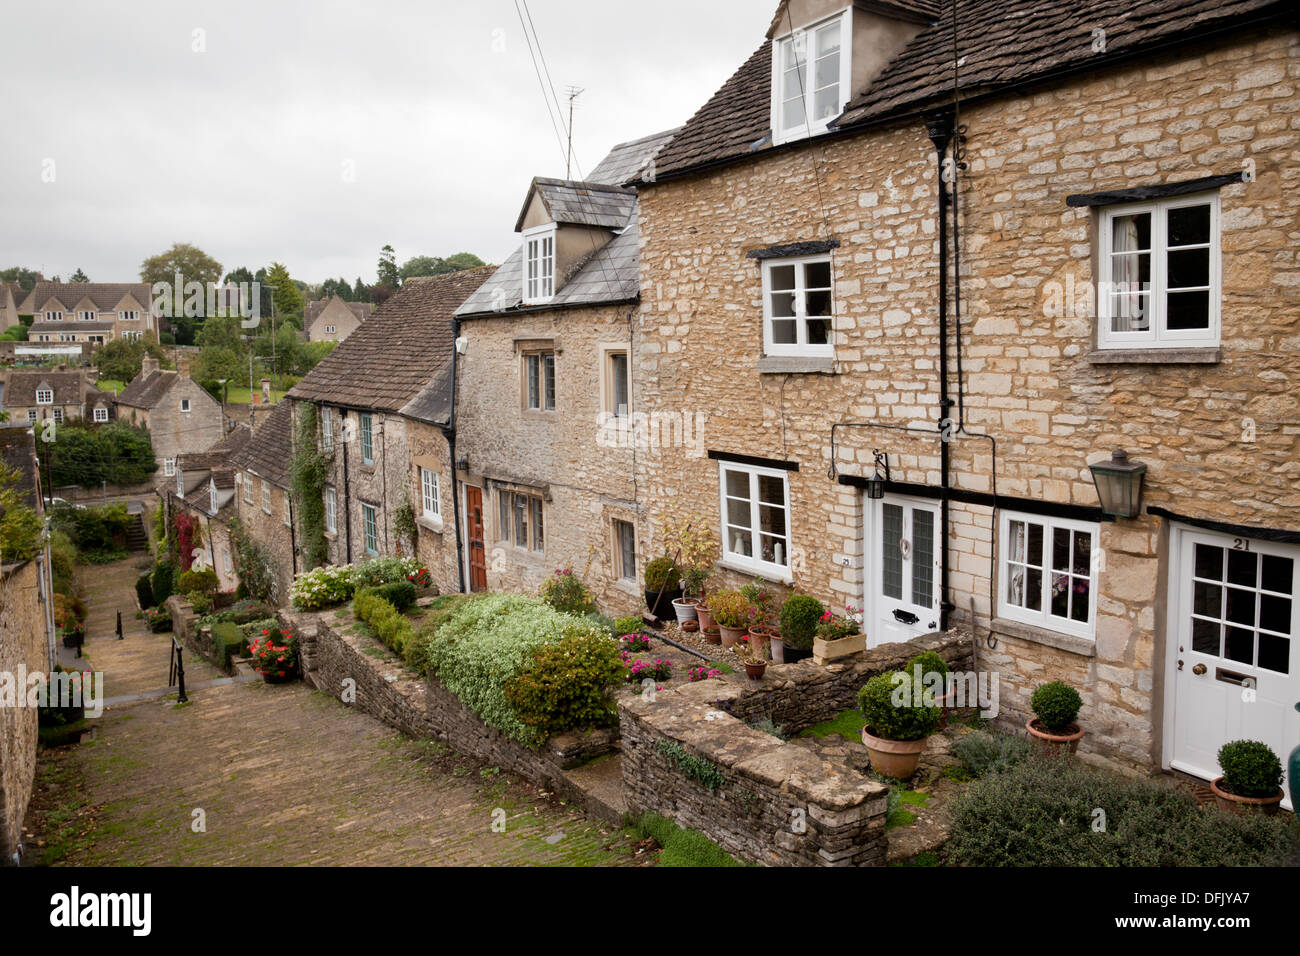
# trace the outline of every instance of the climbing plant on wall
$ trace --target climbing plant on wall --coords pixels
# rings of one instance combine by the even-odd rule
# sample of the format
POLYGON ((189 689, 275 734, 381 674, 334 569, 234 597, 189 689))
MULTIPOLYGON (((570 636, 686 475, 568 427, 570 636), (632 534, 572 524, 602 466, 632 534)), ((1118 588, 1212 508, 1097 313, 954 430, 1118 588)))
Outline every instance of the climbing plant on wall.
POLYGON ((325 565, 328 557, 324 526, 324 489, 332 457, 320 452, 317 436, 317 413, 314 405, 300 402, 293 442, 293 456, 291 464, 291 487, 301 528, 301 552, 305 571, 325 565))
POLYGON ((230 523, 230 532, 235 570, 246 597, 275 604, 278 600, 276 581, 272 561, 266 550, 250 536, 238 518, 233 518, 230 523))

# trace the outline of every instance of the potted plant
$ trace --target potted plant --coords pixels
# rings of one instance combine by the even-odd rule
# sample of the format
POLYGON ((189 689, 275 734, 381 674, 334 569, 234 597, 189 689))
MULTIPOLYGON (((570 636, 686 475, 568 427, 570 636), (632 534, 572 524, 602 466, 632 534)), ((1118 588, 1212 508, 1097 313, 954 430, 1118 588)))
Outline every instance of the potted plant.
POLYGON ((752 646, 748 648, 738 644, 734 650, 743 665, 747 675, 752 680, 761 680, 768 662, 752 646))
POLYGON ((782 606, 779 617, 781 641, 785 663, 792 663, 811 657, 814 638, 818 624, 826 611, 819 600, 808 595, 796 594, 787 599, 782 606))
POLYGON ((826 663, 863 652, 865 648, 865 637, 861 631, 861 627, 856 617, 862 611, 852 606, 845 606, 846 615, 837 615, 827 609, 824 613, 816 628, 813 645, 813 657, 819 663, 826 663))
POLYGON ((875 675, 858 692, 859 708, 866 722, 862 731, 863 744, 867 748, 872 768, 886 776, 901 780, 907 779, 914 773, 929 736, 937 729, 940 717, 940 708, 925 703, 923 686, 911 675, 899 670, 875 675))
POLYGON ((674 510, 669 513, 664 522, 664 531, 670 550, 674 549, 678 556, 683 592, 680 605, 674 601, 674 609, 678 615, 679 622, 697 619, 696 607, 703 597, 704 586, 711 569, 719 557, 720 549, 712 533, 706 524, 680 511, 674 510))
POLYGON ((292 680, 297 676, 298 664, 298 644, 296 636, 290 631, 283 631, 277 625, 262 631, 261 635, 252 642, 249 652, 253 662, 253 668, 261 674, 265 683, 272 684, 285 683, 292 680))
POLYGON ((904 670, 920 681, 927 692, 933 694, 937 705, 941 710, 939 729, 943 730, 947 726, 949 711, 952 707, 956 696, 955 687, 950 685, 947 665, 941 656, 930 650, 916 655, 906 663, 904 670))
POLYGON ((762 648, 771 648, 774 662, 784 663, 784 659, 776 656, 781 649, 779 628, 773 623, 776 616, 777 596, 760 577, 750 584, 744 586, 739 590, 755 608, 755 621, 748 629, 751 645, 763 653, 762 648))
POLYGON ((1042 748, 1049 750, 1066 749, 1072 754, 1077 751, 1079 741, 1084 735, 1084 730, 1075 722, 1082 705, 1081 697, 1075 689, 1060 680, 1038 686, 1031 697, 1030 705, 1036 716, 1027 722, 1027 730, 1042 748))
POLYGON ((734 647, 747 633, 748 629, 756 620, 756 607, 738 590, 722 590, 714 593, 710 600, 710 606, 714 618, 721 632, 721 640, 724 647, 734 647))
POLYGON ((667 616, 672 601, 681 597, 680 584, 680 569, 671 557, 665 555, 652 560, 647 564, 644 577, 646 606, 652 615, 661 619, 667 616))
POLYGON ((714 645, 722 645, 721 629, 715 624, 706 627, 702 627, 700 632, 703 636, 705 640, 714 645))
POLYGON ((697 623, 697 599, 690 597, 682 596, 671 601, 678 623, 683 625, 688 622, 697 623))
POLYGON ((65 648, 76 648, 83 645, 85 636, 84 627, 84 622, 75 618, 65 623, 62 635, 62 643, 65 648))
POLYGON ((1211 781, 1211 788, 1221 809, 1232 811, 1251 809, 1271 815, 1276 814, 1285 794, 1282 788, 1283 772, 1280 758, 1264 743, 1251 740, 1238 740, 1227 743, 1220 748, 1217 757, 1223 775, 1211 781))

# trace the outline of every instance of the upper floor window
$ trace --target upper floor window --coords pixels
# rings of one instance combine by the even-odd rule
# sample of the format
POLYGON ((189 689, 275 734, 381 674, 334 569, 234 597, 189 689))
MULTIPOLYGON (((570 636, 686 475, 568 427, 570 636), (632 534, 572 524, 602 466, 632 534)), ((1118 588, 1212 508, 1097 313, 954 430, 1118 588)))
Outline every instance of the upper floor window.
POLYGON ((333 452, 333 439, 332 410, 327 406, 321 406, 320 411, 321 447, 321 451, 325 453, 333 452))
POLYGON ((53 418, 56 423, 62 424, 64 420, 64 412, 62 408, 57 407, 53 409, 53 418))
POLYGON ((555 285, 555 245, 556 229, 554 225, 547 225, 524 232, 524 283, 523 298, 525 304, 538 304, 548 302, 553 298, 555 285))
POLYGON ((524 365, 526 407, 531 410, 554 411, 556 407, 555 394, 555 354, 551 351, 525 353, 523 357, 524 365))
POLYGON ((176 488, 176 493, 178 497, 184 497, 185 492, 184 485, 184 479, 183 470, 179 468, 175 468, 176 488))
POLYGON ((109 418, 108 408, 98 407, 93 409, 93 421, 96 423, 108 422, 109 418))
POLYGON ((331 486, 326 486, 324 492, 325 516, 324 514, 325 530, 328 533, 333 534, 337 532, 337 499, 335 489, 331 486))
POLYGON ((119 319, 123 321, 138 321, 140 318, 140 310, 123 310, 119 312, 119 319))
POLYGON ((1091 638, 1094 633, 1098 560, 1098 525, 1066 519, 1004 512, 1001 518, 1000 539, 1000 568, 1001 586, 998 605, 999 616, 1056 631, 1091 638))
POLYGON ((292 527, 292 514, 291 499, 289 494, 286 490, 283 494, 283 511, 282 518, 283 522, 286 527, 292 527))
POLYGON ((789 502, 788 475, 784 470, 725 462, 720 464, 720 481, 723 557, 732 564, 751 572, 783 580, 789 576, 789 502))
POLYGON ((249 473, 244 473, 242 482, 243 486, 243 499, 246 504, 252 505, 254 503, 253 482, 252 477, 249 473))
POLYGON ((189 399, 181 399, 180 404, 180 412, 187 413, 191 411, 191 403, 189 399))
POLYGON ((166 458, 164 461, 164 476, 171 477, 176 475, 176 458, 166 458))
POLYGON ((272 514, 272 493, 270 484, 263 478, 261 488, 261 506, 264 513, 268 515, 272 514))
POLYGON ((1099 348, 1154 348, 1218 346, 1220 339, 1219 199, 1205 194, 1105 208, 1101 211, 1099 241, 1099 317, 1098 344, 1099 348))
POLYGON ((50 310, 45 312, 45 321, 63 321, 63 312, 58 310, 50 310))
POLYGON ((36 403, 39 405, 49 405, 53 404, 53 390, 47 389, 38 389, 36 392, 36 403))
POLYGON ((831 258, 827 254, 809 257, 763 260, 764 322, 764 352, 769 355, 802 356, 833 356, 831 337, 833 310, 831 258))
POLYGON ((77 316, 79 321, 95 321, 97 318, 97 312, 93 310, 79 310, 77 316))
POLYGON ((630 380, 628 351, 611 351, 605 353, 605 374, 604 378, 605 392, 603 399, 604 409, 608 414, 618 417, 628 417, 630 402, 630 380))
POLYGON ((825 21, 796 30, 773 44, 772 120, 773 142, 777 144, 825 132, 830 122, 839 115, 849 97, 850 77, 850 59, 847 48, 851 30, 851 7, 825 21))
POLYGON ((373 438, 373 424, 372 415, 364 412, 360 417, 360 440, 363 464, 371 467, 374 463, 373 438))
POLYGON ((214 515, 219 510, 218 505, 218 492, 214 481, 209 485, 210 495, 210 510, 214 515))

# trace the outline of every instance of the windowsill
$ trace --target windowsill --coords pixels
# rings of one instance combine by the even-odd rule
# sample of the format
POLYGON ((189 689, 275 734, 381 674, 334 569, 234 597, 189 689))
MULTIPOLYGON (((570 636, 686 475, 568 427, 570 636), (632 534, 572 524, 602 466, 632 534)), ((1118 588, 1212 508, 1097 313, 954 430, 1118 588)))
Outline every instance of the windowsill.
POLYGON ((763 356, 759 358, 757 368, 758 374, 834 374, 834 360, 830 357, 763 356))
POLYGON ((364 461, 360 466, 360 470, 362 474, 373 475, 376 469, 373 463, 367 464, 364 461))
POLYGON ((441 534, 444 530, 444 524, 442 519, 421 515, 414 518, 418 527, 423 528, 434 533, 441 534))
POLYGON ((717 566, 739 573, 755 577, 761 577, 766 581, 787 585, 793 584, 793 578, 788 570, 766 569, 749 566, 729 559, 723 558, 717 562, 717 566))
POLYGON ((613 582, 615 588, 620 591, 634 597, 642 597, 643 595, 639 589, 637 581, 624 578, 619 578, 613 582))
POLYGON ((1048 646, 1084 657, 1096 657, 1096 641, 1091 639, 1062 633, 1004 618, 995 618, 992 623, 991 628, 994 633, 1048 646))
POLYGON ((324 531, 323 535, 327 540, 334 541, 338 539, 337 531, 324 531))
POLYGON ((1094 349, 1088 356, 1088 361, 1094 365, 1127 364, 1217 364, 1221 362, 1221 347, 1191 347, 1189 348, 1103 349, 1094 349))
POLYGON ((545 421, 553 421, 557 419, 558 415, 556 410, 546 410, 525 408, 521 410, 521 417, 526 420, 545 421))

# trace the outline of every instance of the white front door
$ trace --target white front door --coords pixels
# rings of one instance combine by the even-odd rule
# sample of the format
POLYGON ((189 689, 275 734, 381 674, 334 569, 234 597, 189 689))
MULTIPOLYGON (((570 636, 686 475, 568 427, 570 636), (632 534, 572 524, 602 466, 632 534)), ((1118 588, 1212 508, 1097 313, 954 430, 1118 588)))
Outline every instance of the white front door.
POLYGON ((867 517, 865 524, 866 591, 864 605, 864 627, 869 647, 907 640, 939 630, 939 505, 929 500, 888 495, 881 499, 863 498, 867 517))
POLYGON ((1172 767, 1208 780, 1220 775, 1216 752, 1226 742, 1243 739, 1260 740, 1272 748, 1285 765, 1290 751, 1300 742, 1300 715, 1295 708, 1300 699, 1300 547, 1177 527, 1174 534, 1175 576, 1170 592, 1170 626, 1173 637, 1174 673, 1172 767))

